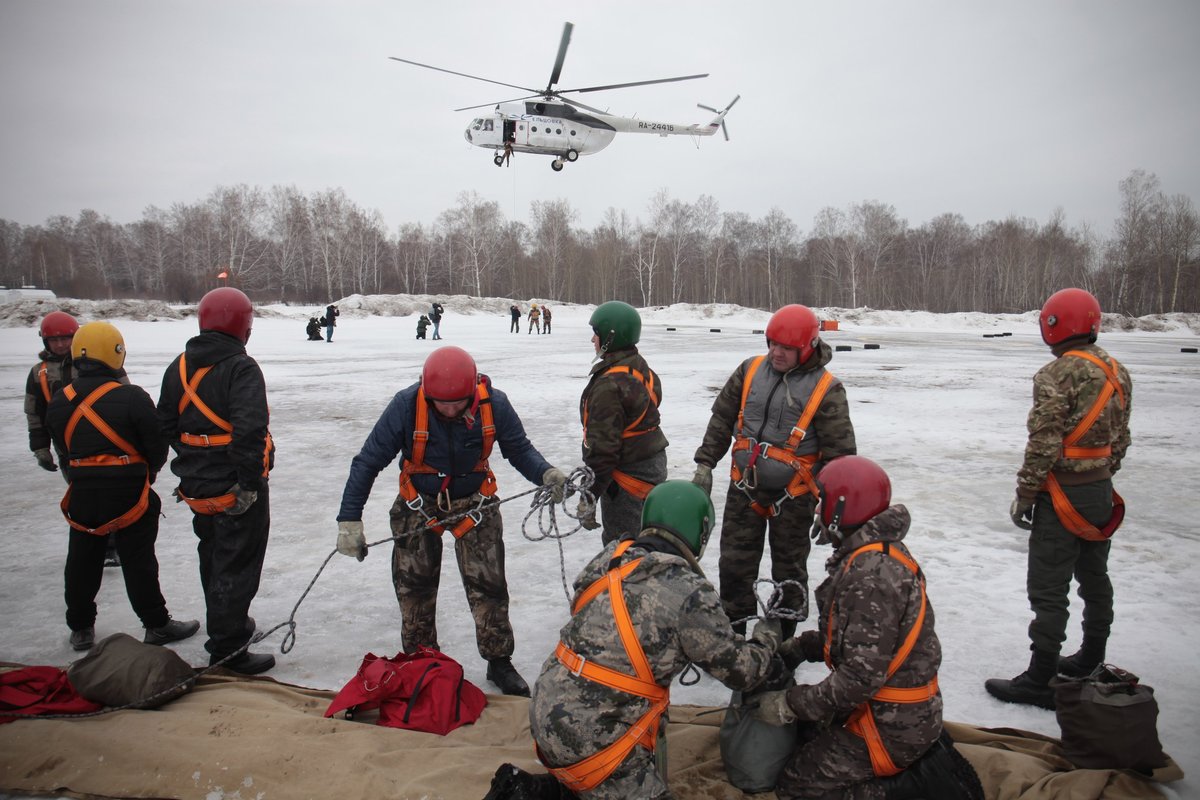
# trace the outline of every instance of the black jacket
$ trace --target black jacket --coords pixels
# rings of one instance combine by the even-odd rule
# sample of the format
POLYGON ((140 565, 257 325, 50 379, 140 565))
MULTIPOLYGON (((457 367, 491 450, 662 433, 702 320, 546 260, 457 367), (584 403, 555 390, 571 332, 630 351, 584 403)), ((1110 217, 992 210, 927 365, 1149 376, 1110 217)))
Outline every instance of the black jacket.
POLYGON ((179 441, 179 433, 214 435, 224 432, 191 403, 179 412, 180 401, 184 395, 177 357, 165 371, 158 407, 158 414, 163 434, 177 453, 171 464, 172 472, 180 478, 180 490, 189 497, 211 497, 226 493, 234 483, 255 492, 261 487, 274 460, 274 447, 268 447, 269 417, 264 376, 257 362, 246 353, 242 341, 223 333, 208 330, 189 340, 184 351, 189 381, 200 368, 211 365, 212 369, 201 381, 196 391, 201 400, 219 417, 232 425, 232 443, 207 447, 186 445, 179 441))

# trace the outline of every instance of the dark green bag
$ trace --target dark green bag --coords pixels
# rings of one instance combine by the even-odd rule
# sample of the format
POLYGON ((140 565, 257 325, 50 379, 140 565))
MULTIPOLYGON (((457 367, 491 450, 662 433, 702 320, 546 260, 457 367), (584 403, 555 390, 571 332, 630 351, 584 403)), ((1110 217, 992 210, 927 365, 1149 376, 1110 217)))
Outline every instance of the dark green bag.
MULTIPOLYGON (((754 717, 754 694, 744 698, 742 691, 734 691, 719 732, 719 745, 727 776, 732 785, 746 792, 763 792, 773 790, 780 772, 795 750, 798 738, 797 722, 781 726, 768 724, 754 717)), ((784 688, 796 685, 789 678, 784 688)))
POLYGON ((1132 769, 1146 774, 1168 763, 1157 734, 1158 707, 1152 688, 1139 683, 1138 676, 1114 666, 1101 663, 1090 675, 1083 678, 1056 677, 1050 682, 1055 692, 1056 714, 1060 727, 1063 754, 1077 767, 1088 769, 1132 769))
POLYGON ((141 642, 123 632, 103 638, 82 658, 72 663, 67 670, 68 678, 79 694, 91 701, 111 707, 155 708, 191 690, 195 680, 195 670, 171 649, 141 642))

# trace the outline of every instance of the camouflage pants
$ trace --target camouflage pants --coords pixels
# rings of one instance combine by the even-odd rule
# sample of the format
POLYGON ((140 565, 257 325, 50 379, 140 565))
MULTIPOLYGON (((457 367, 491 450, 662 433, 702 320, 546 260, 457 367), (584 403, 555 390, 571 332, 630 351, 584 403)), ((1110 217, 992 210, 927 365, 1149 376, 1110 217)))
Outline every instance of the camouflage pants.
MULTIPOLYGON (((1113 619, 1113 588, 1106 568, 1112 541, 1095 542, 1082 539, 1069 532, 1061 525, 1048 493, 1040 493, 1037 499, 1029 542, 1027 592, 1034 617, 1029 627, 1029 636, 1036 649, 1058 654, 1065 639, 1069 615, 1069 593, 1072 576, 1078 583, 1078 595, 1084 602, 1082 627, 1085 636, 1107 641, 1113 619)), ((1102 526, 1112 514, 1111 479, 1079 486, 1063 486, 1064 492, 1080 514, 1094 525, 1102 526)))
MULTIPOLYGON (((439 534, 427 528, 423 517, 410 509, 398 496, 390 511, 391 530, 395 539, 392 562, 393 582, 402 617, 402 641, 405 652, 413 652, 419 646, 438 648, 436 610, 443 551, 443 537, 453 537, 450 533, 439 534)), ((510 657, 514 651, 514 633, 509 617, 509 596, 505 573, 502 520, 500 513, 494 509, 484 512, 479 524, 460 538, 454 540, 454 550, 469 606, 474 619, 478 651, 484 659, 510 657)), ((444 516, 451 517, 474 507, 477 497, 455 500, 444 516)), ((427 507, 436 508, 431 498, 426 498, 427 507)))
POLYGON ((885 787, 876 780, 868 751, 863 739, 841 726, 817 729, 810 723, 801 723, 801 737, 806 736, 805 726, 812 738, 800 746, 785 765, 777 780, 775 791, 778 800, 883 800, 886 795, 885 787))
MULTIPOLYGON (((641 529, 641 513, 645 501, 618 487, 613 497, 607 491, 599 500, 602 528, 602 542, 606 545, 617 540, 625 533, 638 533, 641 529)), ((656 485, 667 479, 667 457, 664 449, 648 459, 620 467, 621 471, 635 478, 656 485)), ((610 485, 616 486, 615 482, 610 485)))
MULTIPOLYGON (((720 595, 725 611, 731 621, 735 622, 758 613, 754 589, 765 544, 769 540, 771 552, 771 579, 777 582, 788 580, 798 581, 802 588, 791 587, 785 588, 783 607, 797 611, 807 608, 808 581, 807 558, 812 545, 809 536, 813 518, 814 504, 808 499, 791 500, 782 504, 778 515, 769 520, 759 515, 751 506, 749 497, 730 482, 720 533, 719 584, 720 595)), ((766 505, 776 497, 758 497, 757 501, 766 505)))

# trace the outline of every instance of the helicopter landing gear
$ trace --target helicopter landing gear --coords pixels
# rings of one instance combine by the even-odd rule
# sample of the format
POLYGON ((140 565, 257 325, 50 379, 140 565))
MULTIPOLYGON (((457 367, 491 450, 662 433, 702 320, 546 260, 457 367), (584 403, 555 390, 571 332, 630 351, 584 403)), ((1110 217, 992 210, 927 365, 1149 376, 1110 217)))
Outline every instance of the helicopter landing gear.
POLYGON ((572 148, 567 151, 565 155, 567 161, 572 163, 576 161, 579 157, 578 151, 572 148))
POLYGON ((503 155, 495 155, 494 158, 494 162, 497 167, 503 166, 503 155))
POLYGON ((558 172, 562 171, 564 166, 563 162, 561 158, 555 158, 551 163, 551 167, 553 171, 558 172))

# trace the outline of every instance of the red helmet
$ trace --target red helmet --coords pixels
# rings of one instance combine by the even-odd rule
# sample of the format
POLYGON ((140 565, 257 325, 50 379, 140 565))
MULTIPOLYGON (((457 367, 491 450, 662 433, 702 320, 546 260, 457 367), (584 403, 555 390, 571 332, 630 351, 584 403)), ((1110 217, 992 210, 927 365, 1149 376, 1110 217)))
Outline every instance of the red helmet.
POLYGON ((865 457, 854 455, 846 455, 831 460, 821 469, 817 479, 821 492, 819 521, 825 526, 832 529, 857 526, 863 524, 889 507, 891 500, 891 485, 887 474, 877 463, 865 457))
POLYGON ((451 401, 462 400, 473 396, 478 380, 475 360, 464 350, 455 346, 445 346, 434 351, 425 359, 421 381, 425 397, 430 400, 451 401))
POLYGON ((40 325, 40 336, 44 339, 72 336, 78 331, 79 325, 76 319, 71 315, 62 311, 53 311, 44 317, 40 325))
POLYGON ((1089 336, 1089 341, 1095 341, 1099 331, 1101 320, 1101 309, 1097 299, 1089 292, 1076 288, 1067 288, 1059 291, 1050 296, 1042 308, 1039 321, 1042 338, 1046 344, 1052 346, 1074 337, 1089 336))
POLYGON ((232 336, 245 343, 250 337, 253 319, 253 309, 250 299, 241 291, 232 287, 221 287, 210 291, 203 297, 198 306, 198 318, 201 331, 218 331, 232 336))
POLYGON ((766 328, 766 339, 799 350, 800 363, 805 362, 817 347, 819 339, 819 322, 814 312, 808 307, 792 303, 781 308, 773 314, 766 328))

